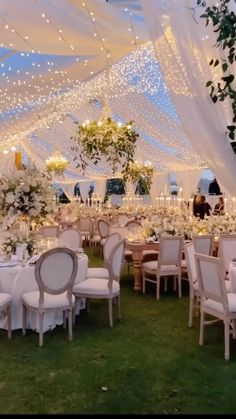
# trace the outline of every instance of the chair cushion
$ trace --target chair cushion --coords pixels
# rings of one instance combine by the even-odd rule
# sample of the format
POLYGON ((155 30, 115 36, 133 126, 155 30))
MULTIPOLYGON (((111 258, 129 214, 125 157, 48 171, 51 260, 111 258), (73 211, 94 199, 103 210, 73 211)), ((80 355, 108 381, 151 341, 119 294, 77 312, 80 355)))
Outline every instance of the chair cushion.
MULTIPOLYGON (((203 307, 206 309, 212 309, 217 311, 221 313, 223 313, 223 304, 220 303, 210 299, 208 299, 203 303, 203 307)), ((227 294, 229 305, 229 311, 233 313, 236 313, 236 294, 234 293, 229 293, 227 294)))
POLYGON ((109 278, 109 274, 108 269, 100 267, 96 268, 88 268, 87 273, 87 278, 100 278, 107 279, 109 278))
POLYGON ((96 243, 100 243, 101 241, 101 237, 98 235, 93 236, 91 238, 91 242, 96 243))
POLYGON ((187 265, 186 260, 182 259, 184 260, 181 260, 181 268, 187 268, 187 265))
POLYGON ((0 293, 0 310, 2 305, 3 306, 11 301, 11 295, 6 293, 0 293))
MULTIPOLYGON (((158 262, 156 261, 150 261, 142 264, 142 267, 144 271, 152 271, 156 272, 158 264, 158 262)), ((167 272, 172 271, 177 273, 178 271, 178 269, 176 265, 162 265, 160 270, 164 273, 167 272)))
POLYGON ((127 251, 126 249, 124 253, 125 255, 126 256, 132 256, 132 251, 131 251, 127 249, 127 251))
POLYGON ((151 254, 155 255, 158 255, 159 252, 155 250, 143 250, 143 256, 148 255, 153 255, 151 254))
MULTIPOLYGON (((110 294, 108 286, 108 280, 100 278, 89 278, 79 283, 74 286, 73 291, 76 294, 90 294, 91 296, 102 295, 109 296, 110 294)), ((112 284, 112 294, 119 293, 120 289, 120 285, 117 281, 113 281, 112 284)))
POLYGON ((146 270, 151 271, 149 270, 154 271, 158 270, 157 269, 157 261, 151 261, 147 262, 144 262, 142 265, 143 270, 146 271, 146 270))
MULTIPOLYGON (((46 309, 55 308, 61 308, 69 305, 68 304, 67 292, 63 293, 58 295, 53 295, 46 293, 44 293, 44 308, 46 309)), ((22 298, 25 303, 30 306, 34 308, 38 308, 39 306, 39 291, 34 291, 32 292, 28 292, 24 294, 23 294, 22 298)), ((72 297, 72 301, 74 304, 75 299, 73 295, 72 297)))

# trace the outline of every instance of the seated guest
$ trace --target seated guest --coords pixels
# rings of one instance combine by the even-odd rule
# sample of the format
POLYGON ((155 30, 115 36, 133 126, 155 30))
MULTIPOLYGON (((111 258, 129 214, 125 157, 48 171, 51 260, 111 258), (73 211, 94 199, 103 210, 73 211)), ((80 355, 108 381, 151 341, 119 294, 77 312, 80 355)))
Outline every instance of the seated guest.
POLYGON ((216 215, 224 215, 224 201, 223 197, 219 197, 219 199, 214 208, 214 210, 213 214, 216 215))
POLYGON ((209 216, 210 214, 211 209, 212 209, 208 202, 206 202, 206 199, 204 195, 202 196, 201 197, 201 202, 198 207, 198 216, 202 219, 204 219, 205 215, 209 216))

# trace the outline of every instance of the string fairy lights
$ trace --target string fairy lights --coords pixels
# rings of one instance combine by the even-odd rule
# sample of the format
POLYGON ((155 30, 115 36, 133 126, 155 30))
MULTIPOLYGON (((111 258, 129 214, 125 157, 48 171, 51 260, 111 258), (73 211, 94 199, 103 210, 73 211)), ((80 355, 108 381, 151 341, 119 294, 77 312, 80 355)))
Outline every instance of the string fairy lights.
MULTIPOLYGON (((10 20, 1 14, 2 29, 9 35, 8 43, 2 42, 5 57, 0 55, 0 113, 1 133, 0 150, 7 158, 11 153, 11 148, 22 148, 28 156, 33 157, 40 167, 44 167, 46 158, 59 146, 68 160, 72 160, 69 137, 73 134, 74 126, 69 115, 74 114, 81 123, 88 118, 92 120, 100 117, 103 105, 104 95, 108 95, 112 115, 119 123, 131 118, 135 120, 135 127, 140 134, 144 160, 151 160, 155 169, 166 170, 175 167, 188 167, 200 164, 200 160, 185 137, 173 111, 170 111, 169 98, 165 93, 159 67, 154 55, 151 42, 142 45, 135 28, 137 24, 132 11, 128 8, 123 9, 125 17, 123 28, 125 33, 120 45, 117 45, 100 20, 101 14, 92 10, 94 2, 84 0, 81 4, 90 42, 93 46, 94 55, 82 55, 78 49, 78 45, 70 39, 70 32, 63 28, 49 10, 40 10, 40 1, 36 5, 41 21, 59 43, 68 55, 60 57, 44 56, 31 35, 15 27, 10 20), (10 43, 17 43, 17 39, 21 44, 22 51, 9 51, 10 43), (109 92, 107 88, 107 73, 103 68, 109 65, 109 92), (163 94, 159 96, 160 88, 163 88, 163 94), (15 64, 17 55, 19 66, 15 64), (111 44, 117 47, 112 49, 111 44), (122 55, 126 55, 117 61, 122 55)), ((106 162, 102 161, 98 167, 89 167, 90 173, 98 175, 102 173, 109 175, 109 171, 105 166, 106 162)), ((76 168, 70 167, 70 176, 76 176, 76 168)), ((115 7, 109 4, 109 8, 115 7)))

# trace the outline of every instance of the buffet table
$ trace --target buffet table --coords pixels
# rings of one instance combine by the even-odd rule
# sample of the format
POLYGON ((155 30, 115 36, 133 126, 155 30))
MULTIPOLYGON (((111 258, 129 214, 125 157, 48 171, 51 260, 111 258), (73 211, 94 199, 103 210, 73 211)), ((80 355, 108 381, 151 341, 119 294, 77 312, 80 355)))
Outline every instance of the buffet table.
MULTIPOLYGON (((34 266, 25 266, 15 265, 17 266, 0 267, 0 292, 4 292, 10 294, 12 298, 12 330, 21 329, 22 327, 22 309, 21 298, 24 293, 37 290, 38 288, 34 274, 34 266)), ((51 312, 47 312, 44 317, 44 331, 51 330, 57 326, 63 324, 63 315, 61 311, 56 310, 51 312)), ((78 273, 74 283, 82 282, 86 277, 88 265, 88 257, 84 254, 78 255, 78 273)), ((38 331, 38 317, 31 311, 27 311, 27 328, 38 331)), ((0 328, 7 329, 7 324, 5 319, 0 319, 0 328)), ((79 311, 79 306, 77 309, 77 315, 79 311)))

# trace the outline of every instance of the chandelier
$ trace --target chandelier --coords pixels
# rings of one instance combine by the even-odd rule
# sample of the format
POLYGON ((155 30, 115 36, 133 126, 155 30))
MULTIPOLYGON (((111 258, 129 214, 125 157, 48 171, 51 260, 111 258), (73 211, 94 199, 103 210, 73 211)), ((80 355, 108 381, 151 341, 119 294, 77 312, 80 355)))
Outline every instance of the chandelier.
POLYGON ((46 160, 46 166, 49 173, 53 173, 57 175, 62 175, 68 166, 69 165, 69 161, 64 157, 62 155, 59 151, 56 151, 50 158, 46 160))

